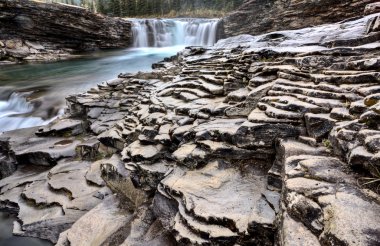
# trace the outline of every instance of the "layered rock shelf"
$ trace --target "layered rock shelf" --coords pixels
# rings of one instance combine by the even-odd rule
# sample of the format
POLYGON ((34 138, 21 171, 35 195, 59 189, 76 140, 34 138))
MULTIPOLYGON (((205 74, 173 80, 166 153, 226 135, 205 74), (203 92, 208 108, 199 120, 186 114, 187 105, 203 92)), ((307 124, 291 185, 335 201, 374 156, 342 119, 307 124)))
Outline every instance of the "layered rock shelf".
POLYGON ((19 214, 14 229, 14 234, 47 239, 58 245, 318 245, 380 245, 380 199, 378 187, 379 172, 380 72, 380 14, 372 14, 360 19, 292 31, 282 31, 256 36, 244 35, 221 40, 213 48, 190 47, 171 58, 153 65, 154 70, 148 73, 120 74, 118 78, 104 83, 86 93, 67 97, 67 114, 46 126, 7 132, 0 135, 0 207, 19 214))
POLYGON ((355 0, 351 1, 339 0, 329 1, 331 0, 317 0, 319 1, 303 0, 247 0, 238 9, 229 14, 224 18, 225 32, 227 36, 232 36, 242 34, 247 34, 256 35, 276 31, 287 29, 296 29, 323 24, 328 23, 332 23, 358 17, 364 14, 370 14, 378 12, 380 7, 378 1, 374 0, 355 0))
POLYGON ((20 0, 15 1, 5 0, 0 0, 0 64, 5 63, 25 61, 41 61, 66 59, 72 56, 74 52, 105 48, 109 48, 128 47, 132 42, 131 22, 120 18, 112 18, 92 13, 83 8, 62 4, 43 3, 38 1, 20 0))

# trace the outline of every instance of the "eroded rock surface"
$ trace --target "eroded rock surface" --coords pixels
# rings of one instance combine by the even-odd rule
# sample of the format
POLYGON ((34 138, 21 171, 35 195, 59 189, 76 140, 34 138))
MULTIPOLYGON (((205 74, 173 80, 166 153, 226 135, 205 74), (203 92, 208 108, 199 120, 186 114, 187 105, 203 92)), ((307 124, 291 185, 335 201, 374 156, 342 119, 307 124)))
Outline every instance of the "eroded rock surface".
POLYGON ((375 177, 379 167, 379 101, 380 72, 379 67, 379 32, 372 23, 380 16, 374 13, 363 18, 341 23, 291 31, 284 31, 257 36, 244 35, 219 41, 213 48, 189 47, 176 56, 159 63, 151 73, 121 74, 118 79, 106 82, 83 94, 67 97, 69 112, 63 118, 45 127, 5 133, 0 138, 2 175, 9 177, 0 180, 0 199, 2 207, 18 213, 20 224, 15 233, 45 238, 63 245, 143 245, 379 245, 379 225, 380 199, 375 186, 366 185, 363 178, 375 177), (35 217, 26 212, 35 210, 44 217, 35 217), (44 170, 27 169, 33 164, 44 170))
POLYGON ((66 59, 71 56, 73 52, 88 50, 99 48, 109 48, 126 47, 130 44, 132 35, 130 22, 119 18, 112 18, 91 13, 83 8, 60 4, 44 3, 35 1, 21 0, 14 1, 0 0, 0 65, 2 62, 39 61, 66 59))
MULTIPOLYGON (((378 6, 378 2, 374 0, 363 0, 347 1, 341 0, 331 1, 327 0, 315 1, 303 0, 299 1, 291 0, 277 0, 273 1, 265 0, 250 0, 244 2, 238 9, 224 18, 225 32, 228 36, 232 36, 240 34, 249 34, 254 35, 287 29, 296 29, 313 26, 326 23, 332 23, 345 20, 354 17, 360 16, 364 13, 369 14, 379 12, 378 6)), ((279 35, 277 38, 281 38, 279 35)))

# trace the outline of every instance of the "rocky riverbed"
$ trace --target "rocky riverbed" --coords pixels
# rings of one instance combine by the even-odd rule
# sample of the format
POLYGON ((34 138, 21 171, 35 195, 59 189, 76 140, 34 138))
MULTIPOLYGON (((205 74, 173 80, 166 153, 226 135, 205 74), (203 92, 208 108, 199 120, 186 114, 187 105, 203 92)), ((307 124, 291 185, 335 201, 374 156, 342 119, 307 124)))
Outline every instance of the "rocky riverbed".
POLYGON ((13 229, 15 234, 43 238, 59 245, 350 245, 380 245, 380 197, 375 182, 370 185, 365 184, 369 177, 378 178, 380 145, 380 83, 380 14, 373 14, 360 19, 292 31, 282 31, 256 36, 244 35, 222 40, 211 48, 190 47, 173 57, 153 65, 155 69, 150 73, 121 74, 118 78, 104 83, 83 94, 67 97, 68 110, 63 117, 46 126, 6 132, 0 135, 0 208, 18 214, 18 220, 13 229))

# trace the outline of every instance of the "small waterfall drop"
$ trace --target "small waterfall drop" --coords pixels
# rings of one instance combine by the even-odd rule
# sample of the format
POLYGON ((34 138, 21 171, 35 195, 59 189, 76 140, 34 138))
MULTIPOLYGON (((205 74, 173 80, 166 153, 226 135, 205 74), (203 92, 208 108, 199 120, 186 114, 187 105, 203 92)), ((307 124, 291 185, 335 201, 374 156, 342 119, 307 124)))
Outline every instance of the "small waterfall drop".
POLYGON ((18 93, 12 93, 7 101, 0 101, 0 118, 6 117, 6 116, 10 115, 19 114, 23 114, 31 112, 33 110, 33 106, 27 102, 25 98, 21 95, 18 93))
MULTIPOLYGON (((0 132, 13 130, 15 129, 32 127, 42 125, 48 124, 50 121, 54 120, 57 116, 51 119, 47 120, 43 120, 42 118, 33 116, 28 114, 32 113, 34 109, 33 105, 28 102, 23 94, 14 92, 10 96, 8 100, 4 101, 0 99, 0 132)), ((58 115, 58 116, 63 114, 62 110, 58 115)))
POLYGON ((132 29, 134 40, 133 47, 165 47, 181 45, 198 46, 212 46, 217 42, 218 30, 220 21, 217 19, 132 19, 133 25, 132 29))

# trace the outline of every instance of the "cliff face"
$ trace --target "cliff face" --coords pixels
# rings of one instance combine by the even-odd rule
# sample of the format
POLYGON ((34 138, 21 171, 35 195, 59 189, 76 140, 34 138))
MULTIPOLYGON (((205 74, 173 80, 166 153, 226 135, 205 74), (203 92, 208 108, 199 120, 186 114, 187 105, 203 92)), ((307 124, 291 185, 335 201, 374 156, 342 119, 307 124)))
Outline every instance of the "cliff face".
POLYGON ((16 59, 23 59, 31 55, 52 54, 51 50, 58 51, 64 49, 69 49, 72 51, 78 51, 99 48, 109 48, 124 47, 129 45, 131 41, 131 23, 123 19, 106 17, 89 12, 82 8, 75 7, 59 4, 49 4, 23 0, 14 1, 0 0, 0 42, 0 58, 12 57, 16 59))
POLYGON ((226 36, 232 36, 242 34, 248 34, 255 35, 275 31, 287 29, 297 29, 327 23, 331 23, 362 15, 367 4, 378 2, 374 0, 354 0, 350 1, 344 0, 247 0, 241 7, 224 19, 225 30, 226 36))

